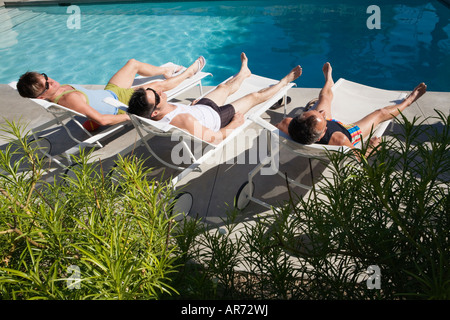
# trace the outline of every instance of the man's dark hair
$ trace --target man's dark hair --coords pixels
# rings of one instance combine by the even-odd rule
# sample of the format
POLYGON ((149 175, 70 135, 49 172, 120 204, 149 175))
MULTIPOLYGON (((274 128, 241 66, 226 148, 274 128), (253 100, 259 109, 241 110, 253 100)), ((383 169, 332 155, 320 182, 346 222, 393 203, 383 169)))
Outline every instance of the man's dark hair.
POLYGON ((154 110, 155 105, 151 103, 149 103, 146 94, 146 90, 142 88, 138 88, 133 94, 130 99, 128 108, 128 112, 145 118, 151 119, 151 115, 154 110))
POLYGON ((321 132, 317 132, 315 129, 318 122, 317 116, 311 115, 306 117, 302 114, 292 119, 288 127, 288 131, 289 135, 293 140, 302 144, 311 144, 316 142, 320 138, 321 132))
POLYGON ((34 98, 44 90, 44 87, 40 81, 39 82, 40 73, 34 72, 35 71, 28 72, 24 73, 20 78, 17 84, 17 89, 19 94, 23 97, 30 98, 34 98))

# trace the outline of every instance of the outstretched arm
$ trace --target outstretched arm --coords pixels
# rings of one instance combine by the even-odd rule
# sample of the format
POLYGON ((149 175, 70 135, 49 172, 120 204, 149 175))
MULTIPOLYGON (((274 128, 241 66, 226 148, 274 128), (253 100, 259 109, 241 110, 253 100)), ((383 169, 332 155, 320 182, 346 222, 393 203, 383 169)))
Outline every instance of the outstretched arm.
POLYGON ((128 114, 119 114, 115 115, 109 114, 101 114, 96 110, 86 103, 85 99, 80 95, 75 93, 71 93, 64 96, 59 102, 60 104, 69 108, 84 115, 90 119, 95 121, 102 126, 118 124, 119 123, 130 120, 128 114))

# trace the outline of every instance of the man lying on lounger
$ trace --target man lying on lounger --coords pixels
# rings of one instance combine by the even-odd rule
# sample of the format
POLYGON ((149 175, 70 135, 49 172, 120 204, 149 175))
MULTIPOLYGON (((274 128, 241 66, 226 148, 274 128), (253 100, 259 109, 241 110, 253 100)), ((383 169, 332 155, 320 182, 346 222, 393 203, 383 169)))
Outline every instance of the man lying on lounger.
POLYGON ((248 60, 244 52, 241 55, 241 67, 239 72, 229 80, 224 83, 219 85, 204 97, 190 105, 186 105, 178 103, 168 103, 166 95, 161 91, 157 91, 150 88, 137 90, 130 99, 128 112, 143 117, 158 121, 163 121, 184 130, 197 137, 205 141, 216 144, 225 139, 232 130, 243 124, 244 120, 244 114, 253 107, 271 98, 282 88, 299 77, 302 71, 300 66, 295 67, 284 78, 274 85, 256 92, 251 93, 229 104, 224 105, 227 98, 239 89, 244 80, 252 75, 248 67, 248 60))
MULTIPOLYGON (((400 103, 382 108, 375 111, 353 124, 343 124, 337 120, 331 119, 331 106, 333 95, 331 88, 334 84, 331 65, 328 62, 323 65, 323 71, 325 78, 325 84, 320 92, 316 108, 313 110, 309 110, 294 118, 287 117, 275 125, 278 129, 287 134, 295 141, 304 144, 309 144, 316 143, 329 145, 344 146, 352 148, 363 138, 368 137, 372 129, 378 126, 381 122, 392 119, 418 99, 426 92, 427 86, 423 83, 419 84, 412 92, 411 94, 400 103)), ((369 152, 380 143, 381 138, 377 137, 373 137, 369 144, 369 152)))
POLYGON ((136 89, 131 87, 136 74, 148 77, 162 75, 167 79, 162 81, 158 81, 143 85, 137 88, 152 88, 159 91, 166 91, 174 88, 186 79, 192 76, 203 69, 206 62, 203 57, 199 57, 192 65, 181 72, 184 68, 180 66, 158 67, 132 59, 127 62, 109 81, 103 90, 89 90, 77 85, 61 85, 43 73, 29 72, 23 74, 17 84, 17 88, 20 95, 24 97, 31 98, 45 99, 61 105, 85 115, 96 122, 100 125, 113 125, 130 119, 126 112, 104 102, 103 99, 107 97, 112 97, 127 105, 130 98, 136 89))

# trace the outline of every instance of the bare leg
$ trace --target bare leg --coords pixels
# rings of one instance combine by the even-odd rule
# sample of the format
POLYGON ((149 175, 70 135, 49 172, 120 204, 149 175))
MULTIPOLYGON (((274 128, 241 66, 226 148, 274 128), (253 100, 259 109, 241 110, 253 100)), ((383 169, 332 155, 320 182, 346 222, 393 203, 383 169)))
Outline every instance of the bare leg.
POLYGON ((381 122, 389 120, 395 117, 417 100, 426 92, 427 87, 424 83, 420 83, 408 96, 401 103, 385 107, 377 110, 373 112, 357 122, 355 124, 359 126, 361 130, 363 137, 367 137, 370 133, 372 129, 377 127, 381 122))
POLYGON ((232 94, 238 90, 245 79, 251 76, 251 72, 248 67, 248 59, 245 54, 246 53, 241 53, 241 68, 239 72, 234 76, 230 79, 224 83, 217 86, 212 92, 208 93, 205 97, 210 99, 220 106, 225 104, 226 99, 232 94))
POLYGON ((325 78, 325 82, 324 86, 321 90, 319 95, 319 99, 315 110, 319 111, 323 110, 326 118, 331 119, 331 105, 333 97, 333 93, 331 89, 334 83, 332 76, 332 69, 331 65, 327 61, 324 65, 322 70, 325 78))
POLYGON ((296 66, 282 79, 275 85, 265 88, 257 92, 251 93, 231 103, 235 107, 235 111, 244 114, 250 110, 253 107, 269 99, 275 95, 281 89, 285 86, 299 77, 302 73, 302 69, 300 66, 296 66))
POLYGON ((158 92, 160 91, 164 92, 174 88, 182 82, 188 78, 192 77, 198 70, 204 66, 205 62, 204 57, 200 57, 192 64, 182 73, 176 76, 171 77, 163 81, 158 81, 146 84, 140 87, 145 89, 150 87, 154 89, 158 92))
POLYGON ((163 76, 167 79, 173 77, 173 74, 180 71, 183 67, 184 66, 178 65, 173 65, 175 66, 161 67, 166 69, 166 70, 163 74, 163 76))
POLYGON ((137 73, 144 76, 153 76, 162 75, 168 72, 168 70, 164 68, 152 65, 138 61, 134 59, 130 59, 110 80, 109 82, 123 88, 130 88, 137 73))
MULTIPOLYGON (((173 67, 165 68, 167 67, 159 67, 155 66, 135 60, 136 59, 131 59, 111 78, 109 82, 114 84, 122 88, 130 88, 133 82, 136 75, 137 74, 144 76, 153 76, 162 75, 166 76, 170 74, 174 71, 173 67)), ((193 75, 198 68, 198 63, 196 61, 180 75, 161 81, 159 85, 163 91, 169 90, 175 87, 184 80, 193 75)), ((150 85, 144 86, 144 88, 149 86, 150 85)))

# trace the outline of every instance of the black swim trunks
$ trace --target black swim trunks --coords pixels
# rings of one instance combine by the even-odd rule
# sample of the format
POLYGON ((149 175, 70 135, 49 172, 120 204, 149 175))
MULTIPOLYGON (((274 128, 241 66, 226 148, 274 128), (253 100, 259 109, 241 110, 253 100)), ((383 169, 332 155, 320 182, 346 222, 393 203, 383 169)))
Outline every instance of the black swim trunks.
POLYGON ((197 104, 206 105, 210 107, 216 111, 219 115, 221 120, 221 128, 222 128, 229 124, 233 118, 235 114, 235 109, 233 105, 229 104, 219 107, 215 102, 208 98, 201 98, 200 100, 195 103, 197 104))

